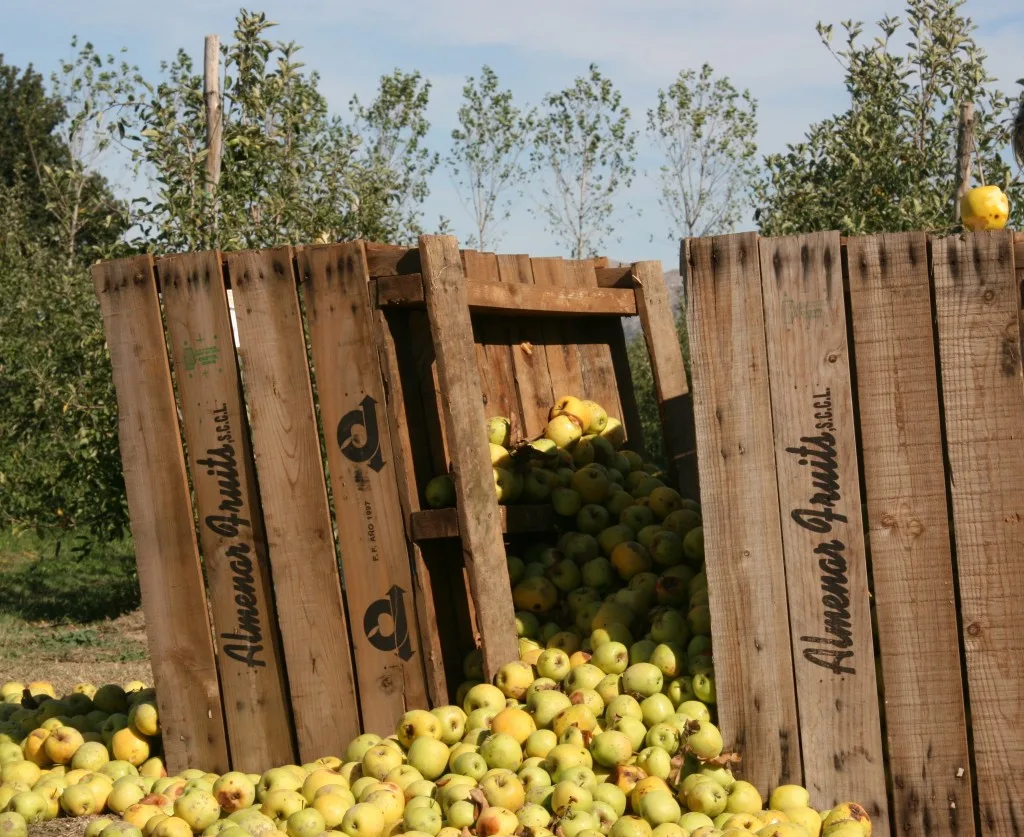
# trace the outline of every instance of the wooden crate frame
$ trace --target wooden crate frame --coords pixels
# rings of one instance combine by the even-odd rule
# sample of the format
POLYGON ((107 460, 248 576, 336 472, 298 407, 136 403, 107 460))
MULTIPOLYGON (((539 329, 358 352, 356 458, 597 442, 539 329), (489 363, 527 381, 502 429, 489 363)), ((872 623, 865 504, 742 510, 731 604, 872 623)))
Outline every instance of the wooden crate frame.
POLYGON ((1021 368, 1024 237, 1005 231, 934 238, 918 233, 841 239, 837 232, 779 238, 742 234, 683 241, 681 264, 685 290, 719 713, 725 742, 747 757, 741 773, 763 791, 787 782, 806 783, 817 808, 859 799, 874 818, 874 834, 1019 835, 1024 819, 1019 790, 1024 778, 1024 572, 1024 389, 1021 368))
POLYGON ((606 260, 574 261, 460 251, 453 236, 423 236, 415 249, 362 242, 223 254, 213 251, 163 257, 142 256, 95 265, 94 281, 104 317, 118 400, 121 449, 168 767, 253 770, 341 751, 360 730, 387 733, 405 709, 451 700, 467 649, 480 645, 486 677, 518 656, 503 536, 553 528, 550 508, 497 505, 482 427, 485 415, 509 414, 517 437, 539 435, 554 396, 572 394, 600 401, 623 420, 631 448, 643 449, 620 318, 638 315, 650 354, 673 478, 690 497, 697 494, 692 415, 687 380, 660 262, 608 268, 606 260), (425 510, 420 505, 426 480, 452 467, 459 501, 455 509, 425 510), (332 532, 327 480, 332 488, 337 540, 332 532), (234 297, 237 329, 232 328, 227 289, 234 297), (335 547, 340 547, 343 590, 335 547))

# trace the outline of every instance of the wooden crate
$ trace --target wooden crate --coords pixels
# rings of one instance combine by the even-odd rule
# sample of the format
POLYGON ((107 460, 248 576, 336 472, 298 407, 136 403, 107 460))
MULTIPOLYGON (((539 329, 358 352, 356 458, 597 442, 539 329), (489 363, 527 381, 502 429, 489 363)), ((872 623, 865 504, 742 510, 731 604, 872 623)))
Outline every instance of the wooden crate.
POLYGON ((549 508, 497 505, 483 426, 487 415, 508 415, 518 438, 539 435, 554 397, 567 393, 597 400, 623 419, 631 448, 642 449, 643 440, 626 357, 621 317, 639 316, 649 349, 674 478, 691 497, 697 493, 692 416, 686 377, 660 264, 655 261, 608 269, 604 260, 569 261, 461 251, 452 237, 425 236, 417 248, 353 243, 233 253, 211 252, 118 260, 94 267, 117 389, 122 457, 168 767, 248 770, 339 753, 360 730, 388 734, 405 709, 449 702, 460 680, 463 655, 479 644, 487 676, 518 655, 503 537, 552 528, 549 508), (456 479, 457 509, 423 510, 425 483, 450 468, 456 479), (227 292, 234 298, 237 329, 232 328, 227 292))
MULTIPOLYGON (((838 232, 762 240, 752 233, 684 241, 682 256, 692 363, 695 416, 719 711, 725 741, 746 756, 741 773, 763 791, 787 782, 806 783, 818 808, 846 799, 860 800, 875 819, 874 834, 1019 835, 1024 827, 1024 674, 1024 389, 1021 368, 1021 286, 1024 270, 1015 271, 1014 233, 1005 231, 936 238, 917 233, 840 239, 838 232)), ((1017 239, 1016 263, 1024 269, 1024 240, 1017 239)))

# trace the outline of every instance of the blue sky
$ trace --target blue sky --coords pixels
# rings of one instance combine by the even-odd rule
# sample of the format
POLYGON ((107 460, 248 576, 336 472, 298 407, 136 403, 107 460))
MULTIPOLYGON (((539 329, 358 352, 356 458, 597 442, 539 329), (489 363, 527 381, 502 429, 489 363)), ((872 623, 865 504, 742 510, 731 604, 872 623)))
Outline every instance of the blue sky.
MULTIPOLYGON (((370 99, 380 75, 395 68, 418 69, 434 83, 430 110, 432 146, 443 151, 452 126, 465 77, 489 63, 522 102, 538 103, 546 92, 565 87, 593 61, 617 84, 641 134, 639 176, 625 197, 635 210, 623 212, 619 241, 607 241, 602 252, 619 260, 661 259, 666 269, 676 266, 678 245, 668 239, 666 222, 657 203, 656 161, 643 137, 646 111, 680 70, 707 62, 753 93, 760 103, 758 146, 763 152, 782 150, 787 142, 799 141, 809 124, 842 108, 846 100, 840 67, 820 43, 814 28, 818 20, 837 24, 849 16, 870 24, 886 13, 903 14, 902 0, 720 0, 715 4, 690 0, 380 0, 358 3, 341 0, 251 0, 245 8, 264 11, 279 24, 274 37, 303 44, 302 60, 322 74, 322 88, 335 111, 345 113, 352 93, 370 99)), ((229 38, 240 3, 223 0, 40 0, 30 3, 2 0, 4 19, 0 45, 5 61, 23 66, 31 63, 46 75, 69 51, 69 40, 74 33, 108 53, 127 46, 129 59, 153 79, 159 62, 185 47, 201 65, 204 34, 213 33, 229 38)), ((1015 91, 1014 80, 1024 75, 1020 44, 1024 42, 1024 5, 1018 0, 968 0, 964 10, 979 24, 978 40, 989 56, 989 67, 1007 93, 1015 91)), ((559 247, 519 202, 499 244, 500 251, 560 255, 559 247)), ((471 227, 444 168, 435 175, 424 215, 428 229, 442 213, 452 219, 457 235, 466 236, 471 227)))

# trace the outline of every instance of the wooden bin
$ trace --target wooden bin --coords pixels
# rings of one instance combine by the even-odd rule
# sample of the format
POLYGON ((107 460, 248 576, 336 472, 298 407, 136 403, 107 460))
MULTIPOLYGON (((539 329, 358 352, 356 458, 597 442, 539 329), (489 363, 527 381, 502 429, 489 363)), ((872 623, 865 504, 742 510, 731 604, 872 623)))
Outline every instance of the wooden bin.
POLYGON ((124 472, 168 769, 255 770, 341 752, 361 730, 387 734, 406 709, 448 702, 461 679, 462 658, 478 643, 488 677, 518 654, 502 535, 552 528, 550 508, 497 505, 483 426, 488 415, 508 415, 516 437, 539 436, 553 400, 564 393, 594 399, 622 418, 631 448, 643 446, 620 318, 638 314, 650 353, 672 472, 685 494, 697 493, 692 417, 682 357, 659 262, 607 269, 605 260, 566 261, 459 251, 454 237, 426 236, 412 249, 363 242, 231 253, 212 251, 159 258, 142 256, 99 264, 93 269, 113 366, 124 472), (423 487, 450 466, 456 478, 458 509, 423 510, 423 487), (226 289, 234 296, 237 331, 232 326, 226 289))
MULTIPOLYGON (((1021 270, 1015 270, 1013 233, 1005 231, 932 238, 920 233, 840 239, 838 232, 761 240, 753 233, 684 241, 682 259, 692 366, 695 416, 719 713, 726 744, 742 751, 741 773, 763 791, 788 782, 807 783, 815 807, 859 799, 874 818, 874 835, 1019 835, 1024 827, 1024 538, 1024 389, 1021 368, 1021 270)), ((1024 269, 1024 240, 1016 241, 1016 264, 1024 269)))

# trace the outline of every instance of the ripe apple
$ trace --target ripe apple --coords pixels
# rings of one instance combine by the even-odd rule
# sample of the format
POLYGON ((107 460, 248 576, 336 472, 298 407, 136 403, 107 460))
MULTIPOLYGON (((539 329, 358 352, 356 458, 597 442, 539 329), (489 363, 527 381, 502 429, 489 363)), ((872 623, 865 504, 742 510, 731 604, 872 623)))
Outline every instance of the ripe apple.
POLYGON ((145 762, 150 757, 150 745, 148 740, 138 732, 130 727, 126 726, 114 733, 111 739, 110 748, 112 754, 115 759, 125 761, 136 767, 145 762))
MULTIPOLYGON (((97 809, 97 803, 95 795, 88 785, 78 784, 66 788, 61 795, 60 800, 61 807, 69 816, 78 817, 93 815, 97 809)), ((0 836, 4 831, 0 829, 0 836)))
MULTIPOLYGON (((612 445, 614 449, 619 450, 626 441, 625 430, 620 421, 616 418, 608 417, 605 428, 600 433, 601 437, 605 439, 612 445)), ((641 459, 638 455, 636 459, 641 459)))
POLYGON ((558 600, 558 590, 552 582, 543 577, 534 577, 523 580, 513 588, 513 600, 517 609, 541 613, 545 613, 554 608, 558 600))
POLYGON ((20 815, 28 825, 38 824, 45 820, 48 809, 48 803, 46 799, 41 793, 34 791, 23 791, 14 795, 7 804, 6 810, 20 815))
POLYGON ((547 424, 544 431, 544 438, 549 439, 556 444, 558 448, 565 450, 571 449, 582 437, 582 426, 579 419, 574 416, 562 414, 552 418, 547 424))
POLYGON ((147 736, 157 736, 160 731, 158 712, 156 705, 153 701, 141 701, 134 704, 128 714, 128 723, 141 734, 147 736))
POLYGON ((28 825, 24 817, 19 813, 11 811, 0 814, 0 837, 27 837, 28 831, 28 825))
POLYGON ((609 417, 605 409, 600 405, 593 401, 583 401, 585 407, 589 412, 589 422, 584 431, 589 434, 599 434, 604 431, 607 425, 609 417))
POLYGON ((577 491, 585 504, 600 504, 606 501, 609 495, 610 480, 605 472, 595 466, 586 466, 576 471, 572 479, 572 488, 577 491))
POLYGON ((428 505, 435 509, 453 507, 456 503, 456 492, 453 478, 449 474, 437 475, 429 481, 423 492, 428 505))
POLYGON ((385 820, 384 813, 377 807, 369 803, 358 803, 346 812, 341 823, 341 831, 348 837, 382 837, 385 829, 385 820))
POLYGON ((490 444, 507 448, 510 444, 511 422, 507 417, 501 416, 496 416, 488 419, 486 428, 487 432, 487 437, 490 444))
POLYGON ((540 468, 531 468, 523 478, 523 489, 519 499, 523 502, 537 504, 545 502, 551 497, 553 489, 559 486, 558 477, 550 471, 540 468))
POLYGON ((599 590, 604 590, 611 586, 615 577, 614 569, 610 561, 603 557, 595 557, 584 564, 581 570, 581 579, 586 586, 599 590))
POLYGON ((559 485, 551 489, 550 493, 551 503, 556 513, 563 517, 575 517, 582 505, 582 499, 580 493, 573 488, 559 485))
POLYGON ((610 515, 607 509, 600 505, 587 503, 581 509, 577 515, 576 522, 579 531, 595 536, 608 526, 610 519, 610 515))
POLYGON ((518 820, 512 811, 502 807, 491 806, 484 809, 476 820, 475 833, 481 837, 498 837, 498 835, 513 835, 519 826, 518 820))

